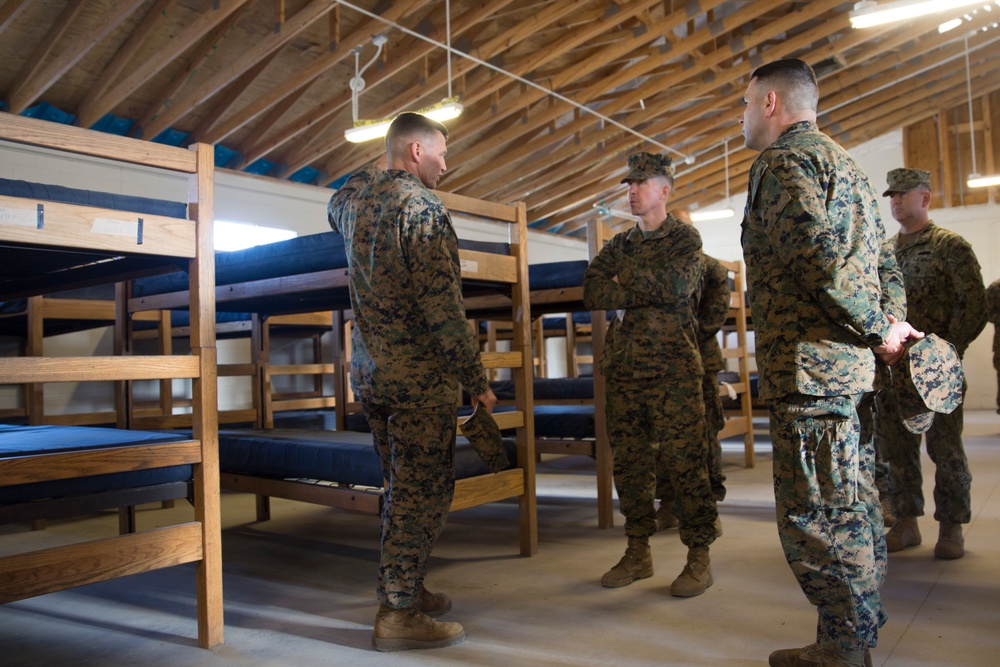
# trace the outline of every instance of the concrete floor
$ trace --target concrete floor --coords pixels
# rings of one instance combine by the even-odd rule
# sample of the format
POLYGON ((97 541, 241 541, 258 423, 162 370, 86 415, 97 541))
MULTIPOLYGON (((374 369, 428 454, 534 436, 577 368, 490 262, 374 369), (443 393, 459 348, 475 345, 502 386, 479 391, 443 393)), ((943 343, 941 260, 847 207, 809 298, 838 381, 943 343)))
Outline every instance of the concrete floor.
MULTIPOLYGON (((598 579, 620 557, 625 544, 619 515, 615 530, 597 530, 592 465, 584 458, 549 458, 538 467, 539 555, 529 559, 518 557, 515 503, 502 503, 453 513, 432 558, 426 585, 452 595, 455 608, 447 618, 463 622, 469 637, 462 645, 438 650, 380 654, 370 648, 378 540, 377 517, 276 500, 271 522, 255 524, 252 498, 231 493, 222 497, 226 643, 210 652, 196 647, 192 567, 182 566, 0 606, 0 665, 120 665, 234 667, 238 666, 391 665, 573 666, 640 665, 765 665, 772 649, 809 644, 815 633, 815 613, 798 588, 782 556, 775 530, 768 440, 759 437, 756 468, 742 468, 742 443, 726 443, 727 499, 720 507, 726 534, 711 548, 716 584, 697 599, 670 598, 667 587, 683 566, 685 551, 674 530, 653 537, 655 576, 620 589, 602 589, 598 579)), ((932 558, 937 526, 929 516, 920 520, 925 544, 891 556, 888 582, 882 592, 891 617, 873 654, 875 664, 898 667, 1000 664, 1000 416, 983 412, 967 415, 967 450, 973 471, 973 522, 966 528, 967 556, 949 563, 932 558)), ((0 554, 71 542, 79 535, 113 534, 118 524, 113 513, 53 523, 47 530, 33 533, 24 526, 0 526, 0 554)), ((151 509, 140 512, 141 529, 157 526, 168 513, 181 517, 190 510, 183 502, 174 510, 151 509)), ((925 474, 928 499, 934 475, 925 474)), ((925 473, 933 468, 925 456, 925 473)))

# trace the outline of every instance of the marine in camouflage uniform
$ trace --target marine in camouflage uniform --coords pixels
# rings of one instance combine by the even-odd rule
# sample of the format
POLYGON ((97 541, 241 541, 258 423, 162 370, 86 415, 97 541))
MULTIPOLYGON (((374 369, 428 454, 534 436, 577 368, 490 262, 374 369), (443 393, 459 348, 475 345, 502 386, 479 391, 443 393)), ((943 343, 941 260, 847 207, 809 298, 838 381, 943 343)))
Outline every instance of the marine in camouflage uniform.
POLYGON ((622 182, 628 184, 631 206, 641 223, 615 236, 591 262, 584 277, 584 303, 590 309, 619 310, 609 329, 599 364, 607 379, 607 428, 614 459, 614 477, 629 543, 625 558, 601 580, 605 586, 618 586, 653 575, 647 539, 656 531, 655 495, 657 458, 663 457, 685 519, 679 537, 689 549, 688 565, 671 587, 672 594, 686 597, 700 594, 712 583, 707 550, 716 537, 714 522, 717 516, 705 463, 707 454, 701 379, 704 373, 698 349, 698 334, 694 305, 703 265, 700 234, 665 211, 672 181, 669 158, 651 153, 634 153, 628 157, 629 172, 622 182), (643 208, 649 192, 656 201, 643 208))
MULTIPOLYGON (((436 625, 458 627, 448 632, 431 632, 435 622, 418 616, 431 640, 420 646, 390 637, 379 646, 380 619, 391 610, 427 609, 427 594, 423 586, 427 559, 445 524, 455 486, 453 462, 457 423, 455 404, 459 383, 475 396, 491 394, 476 337, 465 317, 461 287, 458 245, 448 210, 425 182, 440 175, 420 175, 420 168, 382 170, 370 164, 356 171, 329 201, 328 216, 332 228, 344 236, 350 274, 349 287, 355 322, 352 336, 351 383, 371 427, 387 486, 382 512, 381 551, 377 593, 381 606, 376 622, 376 649, 391 650, 449 645, 465 638, 458 623, 436 625)), ((397 163, 390 151, 390 168, 397 163)), ((445 169, 442 152, 439 170, 445 169)))
MULTIPOLYGON (((713 498, 717 503, 725 499, 725 476, 722 472, 722 450, 718 434, 725 425, 725 416, 719 390, 718 373, 726 368, 717 336, 728 316, 730 301, 730 292, 728 271, 718 260, 702 253, 703 269, 697 291, 694 297, 699 352, 703 367, 702 394, 705 407, 705 437, 707 445, 707 466, 713 498)), ((666 461, 658 462, 657 477, 657 498, 661 499, 658 514, 660 528, 664 527, 665 513, 671 511, 675 498, 666 461)), ((676 217, 681 217, 677 212, 673 212, 676 217)))
POLYGON ((987 309, 988 321, 993 324, 994 328, 993 345, 993 363, 994 367, 997 372, 997 383, 998 387, 997 400, 997 413, 1000 414, 1000 278, 992 283, 987 289, 987 309))
MULTIPOLYGON (((889 172, 887 178, 889 186, 882 196, 890 196, 893 215, 902 225, 900 233, 891 242, 903 276, 910 322, 926 334, 934 333, 954 345, 960 357, 986 325, 986 293, 979 264, 969 243, 956 233, 937 226, 927 217, 930 200, 930 171, 900 167, 889 172)), ((960 404, 952 414, 935 414, 932 426, 926 433, 927 451, 935 466, 935 518, 940 524, 939 540, 935 548, 936 557, 959 558, 964 552, 961 524, 969 523, 971 517, 970 496, 971 476, 962 441, 963 410, 960 404)), ((912 433, 903 426, 898 413, 892 388, 879 394, 876 427, 889 466, 891 495, 898 522, 887 535, 888 551, 896 551, 922 543, 915 518, 924 514, 921 466, 921 435, 912 433)))
POLYGON ((816 645, 773 652, 768 661, 773 666, 811 664, 862 665, 887 617, 879 592, 885 577, 882 518, 873 479, 874 450, 863 437, 857 406, 874 387, 876 355, 895 351, 909 330, 905 324, 893 325, 882 308, 883 285, 880 264, 892 271, 890 259, 879 256, 884 234, 875 193, 862 169, 846 151, 819 130, 815 122, 818 90, 812 68, 798 59, 767 64, 754 72, 744 98, 748 106, 741 119, 747 146, 760 152, 750 171, 742 238, 755 331, 761 398, 768 404, 773 452, 773 472, 778 530, 785 556, 804 593, 818 611, 816 645))

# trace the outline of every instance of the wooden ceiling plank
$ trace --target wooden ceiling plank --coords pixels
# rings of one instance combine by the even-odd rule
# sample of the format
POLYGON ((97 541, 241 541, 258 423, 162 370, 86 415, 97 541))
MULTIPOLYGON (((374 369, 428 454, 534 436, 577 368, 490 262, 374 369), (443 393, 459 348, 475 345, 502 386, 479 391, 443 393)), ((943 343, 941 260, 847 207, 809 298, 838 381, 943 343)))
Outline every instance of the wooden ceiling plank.
POLYGON ((133 62, 137 54, 175 0, 156 0, 144 16, 137 27, 133 30, 108 64, 102 71, 95 82, 89 86, 76 111, 82 127, 90 127, 102 117, 95 117, 92 110, 97 104, 97 100, 101 98, 129 64, 133 62))
MULTIPOLYGON (((346 91, 302 115, 271 136, 254 133, 259 139, 245 146, 243 151, 249 160, 266 155, 307 130, 314 124, 324 120, 337 113, 352 101, 351 91, 346 91)), ((403 55, 391 59, 378 71, 367 79, 365 90, 370 91, 382 83, 391 80, 397 73, 436 48, 433 44, 414 38, 392 51, 403 55)), ((508 5, 513 0, 496 0, 477 6, 452 20, 452 36, 460 35, 497 10, 508 5)), ((281 160, 290 164, 290 173, 310 163, 322 158, 325 153, 316 154, 316 146, 308 145, 309 156, 303 155, 302 151, 288 150, 281 160)), ((439 26, 429 37, 437 41, 447 40, 444 21, 434 21, 439 26)))
MULTIPOLYGON (((826 0, 822 2, 814 2, 781 20, 768 24, 767 29, 760 29, 746 42, 747 48, 787 29, 788 25, 795 25, 795 20, 802 21, 806 17, 814 16, 838 4, 835 0, 826 0)), ((641 89, 622 94, 617 101, 601 109, 604 113, 636 104, 648 91, 641 89)), ((473 173, 463 175, 456 183, 446 182, 449 186, 457 189, 470 196, 477 196, 475 187, 466 190, 461 187, 465 183, 470 183, 485 176, 483 172, 489 165, 485 164, 473 173)), ((498 157, 499 165, 495 164, 493 168, 500 167, 527 156, 529 148, 533 152, 540 147, 522 145, 522 147, 511 150, 498 157)), ((586 129, 599 121, 593 116, 585 115, 578 120, 567 124, 558 130, 556 134, 567 134, 586 129)), ((699 46, 713 37, 711 28, 706 28, 680 42, 685 50, 699 46)), ((667 82, 658 82, 658 88, 669 89, 695 74, 693 69, 677 75, 667 82)), ((728 29, 732 30, 743 24, 739 22, 749 20, 753 15, 741 12, 737 20, 735 14, 729 17, 728 29)), ((722 53, 715 53, 705 56, 705 61, 718 62, 735 55, 731 49, 723 49, 722 53)), ((751 3, 754 9, 773 9, 778 3, 765 4, 751 3)), ((631 127, 639 126, 632 114, 623 121, 624 125, 631 127)), ((621 131, 617 128, 608 128, 608 136, 613 136, 621 131)), ((604 92, 593 86, 590 91, 596 95, 604 92)), ((647 110, 638 115, 652 116, 652 110, 647 110)))
MULTIPOLYGON (((569 13, 577 9, 583 0, 563 0, 545 6, 543 10, 532 15, 531 19, 521 21, 516 26, 497 35, 472 49, 471 54, 481 60, 487 61, 509 49, 531 34, 531 31, 558 20, 569 13)), ((447 71, 442 67, 422 86, 412 86, 402 95, 380 108, 372 116, 376 118, 389 117, 402 110, 418 107, 420 101, 447 83, 447 71)), ((480 65, 464 58, 457 58, 452 64, 452 77, 457 79, 480 65)), ((333 152, 338 153, 345 140, 335 136, 324 148, 324 155, 333 152)), ((324 170, 331 173, 344 169, 351 169, 358 165, 331 164, 328 160, 324 170)))
POLYGON ((30 4, 33 0, 7 0, 0 8, 0 34, 12 24, 18 17, 30 4))
MULTIPOLYGON (((216 94, 272 52, 282 48, 297 35, 327 14, 336 0, 313 0, 287 20, 280 33, 271 35, 255 43, 237 59, 200 83, 190 85, 187 93, 173 101, 167 106, 152 110, 152 122, 147 126, 138 128, 144 137, 154 137, 216 94)), ((242 5, 246 0, 234 0, 234 4, 242 5)), ((192 44, 199 40, 195 39, 188 42, 192 44)), ((207 34, 207 30, 201 33, 201 37, 207 34)))
MULTIPOLYGON (((332 51, 322 56, 300 70, 290 79, 279 86, 261 95, 227 119, 220 123, 209 133, 197 140, 211 143, 218 143, 257 118, 285 98, 308 86, 320 76, 343 61, 357 45, 369 42, 372 35, 383 32, 381 23, 372 18, 361 23, 347 36, 339 41, 332 51)), ((412 0, 408 3, 392 3, 384 13, 387 18, 416 11, 430 0, 412 0)))
MULTIPOLYGON (((200 16, 181 33, 169 41, 164 49, 152 54, 129 74, 120 80, 85 110, 87 114, 86 126, 92 125, 126 99, 200 40, 220 23, 247 3, 249 0, 220 0, 218 9, 209 10, 200 16)), ((157 135, 155 134, 147 135, 147 139, 157 135)))
MULTIPOLYGON (((241 17, 241 12, 235 11, 213 28, 205 38, 200 41, 188 57, 184 68, 176 72, 171 81, 158 92, 154 100, 137 120, 135 126, 139 128, 145 127, 150 124, 156 111, 170 104, 170 102, 187 83, 203 63, 218 47, 241 17)), ((272 58, 265 58, 260 62, 265 63, 270 62, 272 58)))
POLYGON ((41 75, 46 61, 69 27, 74 23, 86 3, 82 0, 72 0, 65 4, 62 11, 52 24, 44 38, 39 42, 14 80, 4 96, 10 101, 10 111, 16 114, 22 113, 27 106, 22 99, 18 99, 18 107, 14 108, 14 100, 22 91, 37 88, 42 78, 41 75))
POLYGON ((103 14, 97 25, 84 32, 73 44, 69 44, 59 55, 46 64, 42 70, 28 82, 10 94, 10 110, 14 113, 20 113, 43 95, 46 91, 79 62, 99 43, 104 39, 123 21, 145 3, 145 0, 121 0, 110 8, 108 12, 103 14))
MULTIPOLYGON (((192 138, 206 135, 216 123, 220 120, 236 101, 257 79, 277 57, 280 52, 275 50, 226 87, 221 94, 217 96, 212 108, 206 112, 196 128, 191 133, 192 138)), ((272 111, 279 109, 281 114, 287 110, 288 106, 298 100, 300 96, 306 92, 307 88, 303 87, 299 91, 283 100, 282 104, 277 105, 272 111)), ((275 118, 270 122, 276 122, 275 118)))
MULTIPOLYGON (((665 17, 654 33, 644 33, 623 42, 609 46, 585 60, 569 67, 555 75, 550 75, 550 88, 557 90, 605 65, 608 61, 616 59, 634 51, 656 38, 658 34, 670 32, 687 21, 687 14, 675 13, 665 17)), ((448 187, 458 190, 484 177, 492 162, 496 168, 495 162, 491 159, 471 173, 471 169, 465 169, 445 181, 448 187)), ((532 102, 545 96, 544 92, 532 88, 524 94, 526 102, 532 102)), ((559 141, 577 130, 566 132, 560 127, 553 136, 552 141, 559 141)), ((531 153, 539 148, 524 145, 514 151, 531 153)), ((516 109, 524 103, 513 102, 504 106, 510 109, 516 109)), ((717 0, 713 0, 702 4, 712 7, 722 3, 717 0)), ((582 126, 582 122, 574 120, 574 128, 582 126)), ((497 80, 502 80, 504 75, 496 75, 497 80)), ((477 153, 481 150, 478 143, 475 148, 477 153)), ((571 106, 566 104, 564 111, 571 106)), ((505 153, 504 158, 510 157, 505 153)))

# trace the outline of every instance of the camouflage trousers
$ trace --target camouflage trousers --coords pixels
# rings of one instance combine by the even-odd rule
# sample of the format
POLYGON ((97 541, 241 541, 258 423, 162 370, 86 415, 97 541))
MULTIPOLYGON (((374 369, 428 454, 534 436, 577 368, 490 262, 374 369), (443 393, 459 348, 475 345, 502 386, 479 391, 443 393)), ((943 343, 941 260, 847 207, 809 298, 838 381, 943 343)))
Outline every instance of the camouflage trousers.
POLYGON ((662 461, 678 498, 681 515, 680 538, 690 548, 709 546, 715 539, 716 506, 712 497, 706 464, 707 448, 704 435, 704 405, 699 381, 695 379, 609 380, 606 402, 608 436, 613 454, 614 477, 627 537, 647 538, 656 532, 655 500, 658 462, 662 461))
POLYGON ((453 405, 417 410, 395 409, 362 399, 362 408, 373 433, 375 449, 379 456, 387 486, 381 514, 381 546, 377 593, 380 602, 394 608, 405 608, 414 606, 423 583, 428 558, 445 524, 454 492, 454 453, 457 425, 455 409, 453 405))
POLYGON ((785 557, 808 600, 818 608, 817 642, 826 647, 842 650, 868 649, 877 646, 878 630, 888 619, 879 593, 885 578, 886 557, 882 516, 874 484, 874 459, 869 416, 864 417, 869 426, 863 429, 856 408, 861 396, 818 397, 795 394, 772 401, 769 407, 773 455, 773 472, 778 531, 785 557))
MULTIPOLYGON (((725 415, 719 391, 719 385, 716 372, 704 375, 702 386, 702 391, 705 408, 705 438, 708 450, 706 461, 713 499, 717 502, 724 500, 726 494, 725 483, 726 478, 722 471, 722 449, 718 434, 725 425, 725 415)), ((680 509, 676 502, 666 463, 666 457, 660 457, 657 462, 657 486, 656 497, 664 504, 672 506, 673 513, 679 516, 680 509)))
MULTIPOLYGON (((934 519, 940 522, 963 524, 971 520, 971 475, 962 440, 963 424, 963 408, 961 404, 952 414, 935 414, 932 426, 926 433, 927 452, 935 467, 934 499, 935 503, 934 519)), ((895 512, 899 517, 916 517, 924 515, 923 478, 921 468, 921 435, 911 433, 902 425, 893 390, 888 388, 879 393, 876 426, 876 433, 889 466, 889 486, 895 512)))

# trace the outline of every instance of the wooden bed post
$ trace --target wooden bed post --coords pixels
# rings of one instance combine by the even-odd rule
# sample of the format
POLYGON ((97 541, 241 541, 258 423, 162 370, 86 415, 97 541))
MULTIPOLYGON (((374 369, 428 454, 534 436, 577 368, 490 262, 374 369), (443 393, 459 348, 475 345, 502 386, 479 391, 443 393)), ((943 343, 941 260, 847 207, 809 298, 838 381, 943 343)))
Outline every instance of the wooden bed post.
MULTIPOLYGON (((25 345, 25 355, 29 357, 43 357, 44 337, 44 306, 41 295, 27 298, 27 321, 28 327, 25 345)), ((44 424, 44 385, 40 383, 29 383, 24 386, 24 406, 30 426, 44 424)))
POLYGON ((510 243, 511 253, 517 261, 519 280, 511 296, 513 320, 512 351, 520 352, 522 358, 521 365, 512 371, 516 389, 516 408, 525 415, 524 427, 517 430, 518 465, 524 470, 524 493, 519 500, 519 512, 521 544, 520 552, 523 557, 537 554, 537 509, 535 467, 535 442, 533 412, 533 394, 534 356, 532 340, 530 305, 530 287, 528 283, 527 230, 526 204, 519 201, 516 211, 516 224, 510 226, 510 243))
MULTIPOLYGON (((605 310, 594 310, 591 314, 593 360, 594 394, 595 448, 598 505, 598 524, 600 528, 611 528, 614 524, 614 513, 612 492, 613 482, 613 458, 607 433, 605 408, 606 382, 600 367, 600 357, 604 344, 607 326, 605 310)), ((600 216, 594 216, 588 224, 588 244, 589 256, 592 260, 603 247, 606 235, 600 216)))
POLYGON ((195 519, 202 524, 202 555, 197 568, 198 630, 199 646, 210 648, 223 642, 223 620, 221 542, 220 474, 219 467, 217 354, 215 328, 215 269, 213 239, 214 213, 214 149, 211 145, 198 143, 191 147, 197 154, 197 173, 189 177, 189 215, 197 224, 197 259, 191 262, 190 278, 191 308, 191 353, 199 358, 199 377, 193 380, 193 437, 201 443, 201 462, 194 465, 195 519))

